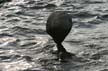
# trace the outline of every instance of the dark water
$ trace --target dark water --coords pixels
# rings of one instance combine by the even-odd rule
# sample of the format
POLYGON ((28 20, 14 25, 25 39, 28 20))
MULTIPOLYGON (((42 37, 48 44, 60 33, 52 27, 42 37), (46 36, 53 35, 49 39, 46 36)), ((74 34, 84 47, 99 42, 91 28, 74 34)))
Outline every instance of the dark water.
POLYGON ((11 0, 7 0, 9 2, 5 2, 6 0, 5 1, 1 2, 0 3, 0 71, 108 71, 108 20, 108 1, 106 0, 11 0), (45 28, 46 21, 48 17, 53 11, 66 11, 73 17, 72 20, 74 24, 74 25, 70 33, 67 37, 63 43, 64 47, 70 52, 76 54, 76 56, 80 59, 73 58, 71 61, 71 59, 67 62, 63 63, 56 60, 57 57, 53 54, 52 55, 52 51, 56 48, 55 44, 50 36, 46 33, 45 28))

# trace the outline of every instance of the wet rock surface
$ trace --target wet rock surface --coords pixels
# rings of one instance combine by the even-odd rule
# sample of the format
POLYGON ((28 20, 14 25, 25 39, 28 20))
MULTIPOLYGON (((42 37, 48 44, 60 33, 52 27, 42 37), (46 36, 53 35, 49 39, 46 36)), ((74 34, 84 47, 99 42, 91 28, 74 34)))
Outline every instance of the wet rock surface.
POLYGON ((0 71, 108 71, 108 20, 108 1, 106 0, 60 0, 11 0, 13 1, 7 0, 0 0, 1 5, 0 6, 0 71), (72 30, 63 43, 64 47, 71 53, 73 53, 77 56, 70 59, 68 59, 67 62, 61 62, 57 59, 57 55, 52 53, 56 50, 56 46, 51 37, 46 33, 45 29, 46 21, 48 17, 53 11, 66 11, 72 16, 72 20, 74 24, 72 30), (3 1, 8 1, 10 2, 5 2, 1 3, 3 1))

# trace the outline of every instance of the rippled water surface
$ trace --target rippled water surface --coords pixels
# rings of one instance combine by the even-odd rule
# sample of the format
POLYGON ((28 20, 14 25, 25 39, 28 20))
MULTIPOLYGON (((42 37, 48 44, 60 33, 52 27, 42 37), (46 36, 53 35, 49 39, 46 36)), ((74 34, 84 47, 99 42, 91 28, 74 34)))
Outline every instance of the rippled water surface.
POLYGON ((108 21, 108 1, 106 0, 5 0, 1 0, 0 5, 0 71, 108 71, 108 21), (55 54, 52 54, 53 50, 56 48, 55 44, 50 36, 46 33, 45 28, 46 21, 48 17, 53 11, 66 11, 72 16, 72 20, 74 24, 72 29, 71 31, 63 43, 64 47, 70 52, 75 54, 78 58, 77 59, 75 58, 71 59, 67 62, 59 62, 55 54))

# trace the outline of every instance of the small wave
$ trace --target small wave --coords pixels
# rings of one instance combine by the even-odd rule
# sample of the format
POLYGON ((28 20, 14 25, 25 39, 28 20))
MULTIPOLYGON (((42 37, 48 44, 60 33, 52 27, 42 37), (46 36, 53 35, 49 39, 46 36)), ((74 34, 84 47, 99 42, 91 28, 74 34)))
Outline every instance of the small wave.
POLYGON ((27 8, 28 9, 37 9, 50 8, 56 7, 56 5, 55 4, 51 4, 47 2, 43 1, 37 1, 32 0, 28 1, 19 1, 21 2, 16 1, 15 4, 13 1, 12 5, 17 4, 15 5, 25 9, 27 8))
POLYGON ((74 18, 88 18, 92 17, 97 16, 97 14, 93 14, 88 11, 81 11, 83 12, 79 12, 72 14, 73 19, 74 18))
POLYGON ((108 18, 108 14, 104 14, 106 15, 101 15, 97 17, 97 19, 106 20, 107 22, 108 18))
POLYGON ((84 2, 84 3, 95 4, 105 3, 107 1, 103 0, 87 0, 85 1, 84 2))
POLYGON ((11 28, 12 33, 17 34, 23 34, 23 35, 32 33, 33 34, 46 34, 45 30, 40 29, 36 29, 26 28, 18 26, 14 26, 16 27, 11 28))
POLYGON ((18 61, 8 62, 0 63, 1 69, 3 69, 5 71, 22 71, 26 69, 31 68, 33 66, 31 64, 24 60, 16 60, 18 61))
POLYGON ((21 20, 21 19, 17 17, 12 17, 14 18, 10 18, 5 21, 7 22, 17 22, 21 20))
MULTIPOLYGON (((13 37, 6 36, 2 36, 0 39, 0 49, 5 49, 6 46, 17 46, 17 43, 19 40, 13 37)), ((12 47, 7 47, 10 48, 12 47)))
POLYGON ((94 28, 94 25, 89 23, 80 22, 79 24, 74 27, 76 28, 94 28))
POLYGON ((101 58, 103 55, 107 55, 108 54, 108 50, 102 50, 92 55, 91 59, 92 59, 96 60, 101 58))

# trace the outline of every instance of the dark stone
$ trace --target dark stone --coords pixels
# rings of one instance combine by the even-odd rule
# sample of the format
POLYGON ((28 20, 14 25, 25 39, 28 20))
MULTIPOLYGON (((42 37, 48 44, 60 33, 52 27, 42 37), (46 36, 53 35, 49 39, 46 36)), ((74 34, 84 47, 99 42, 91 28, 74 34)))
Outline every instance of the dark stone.
POLYGON ((70 31, 72 27, 72 23, 73 25, 70 15, 69 16, 66 12, 62 11, 55 11, 57 12, 53 12, 49 17, 47 21, 46 28, 47 33, 51 36, 57 45, 58 53, 59 56, 58 57, 62 59, 66 58, 72 55, 70 54, 72 53, 68 53, 64 47, 63 48, 62 43, 63 41, 70 31))

